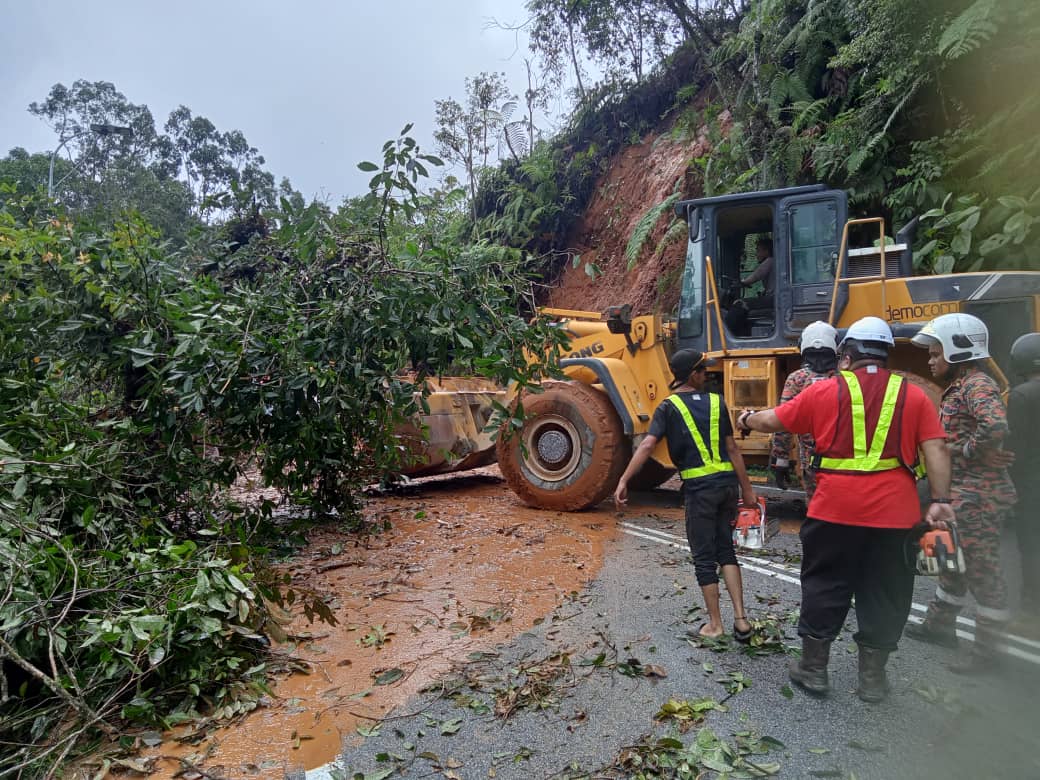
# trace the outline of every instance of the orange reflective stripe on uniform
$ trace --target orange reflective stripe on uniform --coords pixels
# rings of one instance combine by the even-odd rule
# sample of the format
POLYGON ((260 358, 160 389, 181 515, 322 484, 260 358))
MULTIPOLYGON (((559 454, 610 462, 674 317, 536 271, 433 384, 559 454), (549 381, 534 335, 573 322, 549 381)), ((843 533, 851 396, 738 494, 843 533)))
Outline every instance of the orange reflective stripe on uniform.
POLYGON ((819 457, 818 468, 823 469, 847 471, 876 472, 889 470, 901 467, 902 463, 898 457, 881 459, 881 456, 892 424, 903 379, 894 373, 889 376, 876 428, 868 449, 866 438, 866 413, 861 387, 854 373, 842 370, 841 375, 845 379, 849 392, 851 409, 850 413, 853 437, 853 457, 847 458, 819 457))
POLYGON ((718 394, 708 393, 710 413, 709 420, 709 428, 711 448, 706 447, 702 436, 687 406, 676 396, 669 396, 667 400, 671 402, 683 419, 693 439, 702 460, 703 466, 680 470, 681 479, 692 479, 716 473, 733 471, 732 463, 720 459, 720 403, 718 394))

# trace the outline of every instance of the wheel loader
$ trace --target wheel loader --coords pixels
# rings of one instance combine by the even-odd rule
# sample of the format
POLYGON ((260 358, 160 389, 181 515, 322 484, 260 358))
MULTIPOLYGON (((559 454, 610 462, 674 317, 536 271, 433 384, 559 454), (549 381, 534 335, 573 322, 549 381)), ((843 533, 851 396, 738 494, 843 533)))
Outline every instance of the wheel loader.
MULTIPOLYGON (((941 390, 929 380, 926 353, 909 342, 924 323, 941 314, 962 310, 982 318, 989 327, 996 374, 1007 364, 1010 346, 1020 334, 1040 329, 1040 272, 987 272, 914 277, 912 251, 916 219, 891 238, 882 218, 849 219, 846 192, 815 185, 681 201, 674 208, 688 226, 687 251, 677 315, 667 320, 658 315, 632 316, 627 306, 612 307, 603 313, 546 308, 570 337, 570 351, 560 360, 565 379, 543 382, 542 392, 523 396, 524 422, 519 431, 494 442, 495 456, 509 487, 526 503, 546 509, 579 510, 597 504, 611 494, 635 447, 647 432, 655 409, 669 394, 669 356, 679 348, 695 348, 717 359, 708 388, 722 393, 730 412, 776 406, 786 376, 800 365, 798 343, 802 328, 819 319, 841 330, 862 316, 878 315, 890 323, 897 343, 888 365, 924 388, 937 403, 941 390), (772 245, 772 279, 746 288, 756 245, 772 245)), ((438 421, 444 440, 427 442, 427 452, 461 452, 461 457, 442 458, 439 470, 453 470, 453 462, 490 460, 491 434, 464 421, 487 417, 479 403, 507 399, 506 391, 484 387, 482 398, 465 401, 449 391, 434 399, 447 419, 438 421), (451 441, 451 430, 469 431, 451 441)), ((675 471, 663 441, 631 486, 647 488, 661 484, 675 471)), ((739 443, 748 464, 768 465, 770 436, 754 434, 739 443)))

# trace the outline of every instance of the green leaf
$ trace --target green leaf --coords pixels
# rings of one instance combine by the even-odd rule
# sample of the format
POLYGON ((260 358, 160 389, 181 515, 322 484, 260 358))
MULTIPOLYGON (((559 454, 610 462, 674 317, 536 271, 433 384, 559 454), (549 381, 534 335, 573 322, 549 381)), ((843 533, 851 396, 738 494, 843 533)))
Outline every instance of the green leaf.
POLYGON ((380 170, 379 166, 371 162, 366 161, 359 163, 357 167, 364 172, 371 172, 375 171, 380 170))
POLYGON ((1004 232, 1013 236, 1013 237, 1024 236, 1033 222, 1033 218, 1024 212, 1018 212, 1010 217, 1005 223, 1003 230, 1004 232))
POLYGON ((786 684, 781 687, 781 693, 785 698, 789 700, 793 699, 794 694, 792 689, 790 685, 786 684))
POLYGON ((1024 198, 1017 196, 1000 196, 998 200, 1000 204, 1010 209, 1019 210, 1023 210, 1028 207, 1028 203, 1024 198))
POLYGON ((447 736, 456 734, 461 728, 463 720, 460 718, 442 722, 440 726, 440 734, 447 736))
POLYGON ((153 667, 157 666, 165 658, 166 652, 165 648, 160 645, 155 645, 149 649, 148 654, 149 663, 153 667))
POLYGON ((404 674, 402 669, 395 667, 396 668, 389 669, 375 676, 374 680, 377 685, 388 685, 402 678, 404 674))
POLYGON ((985 239, 978 247, 979 254, 985 256, 1005 246, 1011 240, 1009 235, 1002 233, 996 233, 985 239))
POLYGON ((971 244, 971 233, 958 232, 953 238, 951 242, 950 248, 957 256, 964 257, 970 252, 971 244))
POLYGON ((26 494, 28 485, 27 477, 23 473, 15 483, 12 489, 12 495, 13 499, 18 500, 22 498, 26 494))
POLYGON ((371 725, 359 725, 356 729, 357 733, 366 738, 377 736, 379 734, 381 727, 381 723, 375 723, 371 725))

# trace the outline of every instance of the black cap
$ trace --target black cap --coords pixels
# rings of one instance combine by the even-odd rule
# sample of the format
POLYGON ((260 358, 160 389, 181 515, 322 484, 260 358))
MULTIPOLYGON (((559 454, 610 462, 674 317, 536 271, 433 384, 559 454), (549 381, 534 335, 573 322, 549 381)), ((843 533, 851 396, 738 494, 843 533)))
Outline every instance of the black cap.
POLYGON ((711 358, 706 358, 702 352, 690 349, 685 349, 674 352, 669 363, 674 379, 669 385, 669 389, 674 389, 683 384, 694 370, 700 368, 705 368, 715 365, 716 361, 711 358))

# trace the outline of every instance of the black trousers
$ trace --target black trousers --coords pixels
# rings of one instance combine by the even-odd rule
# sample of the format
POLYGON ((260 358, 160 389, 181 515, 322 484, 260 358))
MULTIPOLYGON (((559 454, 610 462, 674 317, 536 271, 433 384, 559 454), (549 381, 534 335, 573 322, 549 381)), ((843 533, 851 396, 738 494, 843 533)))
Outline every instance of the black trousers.
POLYGON ((1015 528, 1021 558, 1022 578, 1021 608, 1024 611, 1040 615, 1040 490, 1030 484, 1021 488, 1016 484, 1019 496, 1015 512, 1015 528))
POLYGON ((800 531, 803 553, 801 573, 802 599, 798 635, 833 640, 840 631, 849 611, 851 599, 855 595, 858 631, 853 638, 858 644, 886 651, 895 650, 912 604, 914 573, 906 564, 904 551, 908 530, 884 529, 844 525, 806 518, 800 531))
POLYGON ((684 488, 687 539, 694 559, 695 575, 699 586, 703 586, 718 583, 718 567, 725 565, 738 565, 732 538, 732 528, 736 518, 738 503, 738 490, 736 486, 727 485, 720 487, 710 487, 691 490, 684 488))

